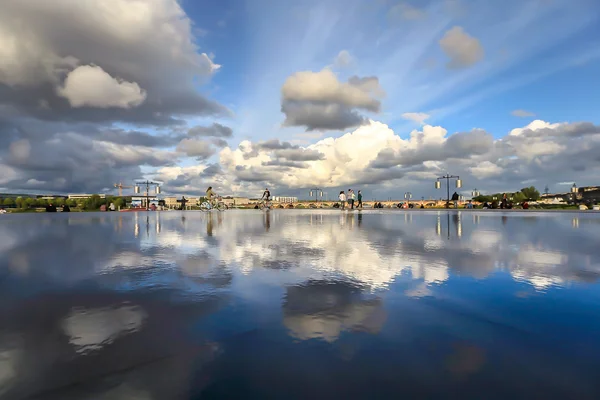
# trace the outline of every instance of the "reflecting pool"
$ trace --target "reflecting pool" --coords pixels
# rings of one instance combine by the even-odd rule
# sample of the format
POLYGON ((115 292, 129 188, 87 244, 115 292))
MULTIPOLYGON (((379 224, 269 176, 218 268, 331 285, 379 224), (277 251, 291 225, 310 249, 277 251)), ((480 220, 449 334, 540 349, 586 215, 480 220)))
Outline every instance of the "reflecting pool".
POLYGON ((313 210, 243 210, 210 213, 190 212, 29 214, 1 216, 0 220, 0 399, 189 399, 204 398, 309 399, 457 398, 466 399, 549 398, 600 399, 600 213, 470 212, 372 210, 356 212, 313 210))

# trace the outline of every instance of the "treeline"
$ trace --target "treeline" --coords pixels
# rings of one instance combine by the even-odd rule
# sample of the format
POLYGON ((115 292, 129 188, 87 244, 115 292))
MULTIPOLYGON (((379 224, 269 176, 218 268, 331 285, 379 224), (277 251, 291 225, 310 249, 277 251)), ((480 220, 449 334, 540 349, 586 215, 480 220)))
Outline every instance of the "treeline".
POLYGON ((499 193, 487 195, 481 195, 473 198, 474 201, 481 202, 493 202, 495 197, 498 202, 502 200, 503 195, 506 193, 509 200, 512 198, 512 202, 517 203, 521 203, 526 200, 531 201, 537 201, 540 197, 540 193, 534 186, 530 186, 522 189, 517 192, 510 192, 499 193))
POLYGON ((93 195, 89 198, 85 199, 66 199, 58 197, 53 199, 42 199, 26 198, 20 197, 15 199, 11 198, 7 198, 3 200, 2 205, 6 207, 15 207, 21 209, 39 208, 48 206, 50 203, 57 207, 61 207, 67 205, 71 208, 78 208, 82 210, 91 211, 99 210, 102 205, 108 206, 112 203, 114 203, 115 207, 125 207, 126 203, 131 201, 132 198, 107 196, 106 198, 102 198, 98 195, 93 195))

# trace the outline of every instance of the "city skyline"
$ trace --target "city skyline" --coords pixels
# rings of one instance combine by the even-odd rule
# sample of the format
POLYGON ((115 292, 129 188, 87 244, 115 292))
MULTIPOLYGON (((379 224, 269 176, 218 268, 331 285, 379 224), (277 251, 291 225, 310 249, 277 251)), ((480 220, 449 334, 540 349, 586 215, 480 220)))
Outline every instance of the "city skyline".
POLYGON ((542 0, 493 2, 478 0, 380 0, 373 2, 354 0, 302 0, 289 7, 271 0, 230 0, 219 2, 180 0, 114 0, 109 8, 104 2, 6 0, 0 18, 0 61, 0 86, 0 192, 51 193, 118 193, 114 185, 144 178, 163 181, 166 194, 200 195, 211 185, 218 193, 257 198, 266 186, 276 195, 306 198, 311 187, 319 186, 330 194, 351 188, 364 191, 366 198, 398 198, 408 190, 418 197, 445 198, 445 189, 436 192, 433 182, 446 173, 460 176, 464 184, 459 193, 516 191, 534 185, 542 193, 547 185, 553 193, 566 192, 575 181, 579 187, 595 185, 600 165, 600 120, 595 112, 599 83, 596 77, 600 55, 600 7, 591 0, 574 1, 542 0))

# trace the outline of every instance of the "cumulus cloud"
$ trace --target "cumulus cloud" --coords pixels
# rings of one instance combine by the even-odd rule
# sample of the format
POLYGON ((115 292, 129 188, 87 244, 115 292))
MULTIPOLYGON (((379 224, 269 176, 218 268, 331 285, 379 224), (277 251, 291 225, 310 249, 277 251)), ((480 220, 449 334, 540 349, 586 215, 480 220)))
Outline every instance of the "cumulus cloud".
POLYGON ((425 18, 427 14, 425 11, 410 4, 404 1, 402 1, 389 9, 388 13, 388 17, 393 20, 417 20, 425 18))
POLYGON ((209 126, 196 126, 191 128, 188 132, 188 136, 213 137, 231 138, 233 131, 231 128, 218 123, 214 123, 209 126))
POLYGON ((346 68, 350 66, 354 63, 354 59, 351 55, 347 50, 341 50, 335 58, 334 61, 334 67, 339 68, 346 68))
POLYGON ((195 82, 204 82, 220 68, 206 53, 199 52, 192 31, 192 23, 176 0, 116 0, 110 3, 98 2, 74 2, 70 0, 57 0, 50 3, 30 0, 5 0, 0 15, 0 103, 10 104, 22 113, 39 118, 60 120, 145 122, 166 124, 178 122, 177 117, 183 115, 224 115, 230 113, 226 108, 202 96, 195 88, 195 82), (115 112, 107 107, 123 108, 128 112, 115 112), (95 83, 92 91, 91 82, 95 83))
POLYGON ((446 32, 442 39, 439 42, 440 47, 449 59, 447 66, 450 69, 466 68, 475 64, 482 60, 484 56, 484 50, 481 44, 477 38, 471 36, 465 32, 463 28, 459 26, 455 26, 446 32))
POLYGON ((90 107, 107 108, 111 107, 124 108, 138 107, 146 98, 146 93, 136 82, 128 82, 117 79, 111 76, 98 66, 79 66, 68 74, 63 86, 57 89, 59 95, 66 98, 72 107, 90 107))
POLYGON ((204 160, 210 157, 216 153, 215 148, 208 142, 201 140, 194 139, 190 139, 186 138, 179 143, 177 147, 177 151, 184 153, 189 157, 195 157, 199 160, 204 160))
POLYGON ((287 78, 282 87, 282 99, 281 110, 286 116, 284 126, 304 126, 308 130, 340 130, 365 123, 365 119, 358 114, 357 109, 375 113, 380 111, 381 105, 380 99, 384 94, 377 77, 367 77, 361 78, 354 76, 346 82, 340 82, 335 74, 329 68, 318 72, 305 71, 296 73, 287 78))
POLYGON ((429 182, 441 173, 448 171, 458 174, 466 180, 475 182, 480 189, 488 185, 501 185, 505 191, 509 188, 519 189, 522 182, 545 178, 551 170, 557 180, 570 175, 578 167, 578 174, 592 177, 600 164, 600 127, 587 123, 562 123, 554 124, 537 120, 524 127, 513 130, 503 137, 496 139, 490 133, 480 129, 449 134, 444 127, 425 125, 420 130, 413 130, 405 140, 384 124, 373 121, 337 138, 327 137, 311 145, 299 146, 277 140, 255 143, 244 141, 238 149, 224 148, 219 155, 224 174, 234 176, 241 182, 248 176, 254 184, 258 182, 263 172, 268 171, 263 177, 272 185, 293 189, 300 189, 315 185, 333 188, 375 184, 381 184, 393 191, 394 187, 410 184, 414 186, 421 181, 429 182), (316 151, 314 159, 308 151, 316 151))
POLYGON ((410 113, 404 113, 400 116, 404 119, 412 121, 421 125, 425 123, 426 120, 430 118, 430 115, 425 113, 419 112, 418 113, 412 112, 408 112, 410 113))
POLYGON ((511 112, 512 117, 513 116, 523 118, 531 117, 535 117, 535 113, 532 113, 532 112, 520 109, 518 109, 511 112))

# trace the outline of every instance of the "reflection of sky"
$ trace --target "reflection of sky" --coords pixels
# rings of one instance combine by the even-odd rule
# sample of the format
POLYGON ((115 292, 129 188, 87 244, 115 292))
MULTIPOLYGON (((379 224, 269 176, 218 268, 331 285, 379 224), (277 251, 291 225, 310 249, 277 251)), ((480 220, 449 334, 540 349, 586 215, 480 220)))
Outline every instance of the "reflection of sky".
MULTIPOLYGON (((558 362, 560 351, 584 357, 600 356, 592 337, 600 323, 592 305, 600 304, 594 285, 600 276, 600 214, 579 214, 574 224, 572 214, 501 213, 369 211, 351 213, 289 210, 250 211, 198 212, 60 214, 56 215, 10 215, 0 223, 0 258, 0 385, 16 390, 12 395, 27 393, 28 382, 37 382, 58 365, 66 371, 87 370, 93 365, 127 367, 126 359, 146 362, 145 355, 161 358, 165 349, 186 355, 199 345, 206 357, 225 357, 229 369, 244 364, 227 350, 244 343, 251 357, 277 357, 256 343, 272 345, 286 362, 298 359, 290 343, 308 354, 317 346, 330 346, 335 357, 377 370, 379 364, 410 362, 407 370, 433 376, 437 367, 460 377, 479 373, 498 351, 522 364, 521 375, 547 364, 565 367, 564 375, 575 381, 573 365, 558 362), (369 359, 361 359, 365 337, 378 338, 369 344, 386 356, 371 365, 369 359), (549 345, 558 347, 556 358, 540 358, 549 345), (433 357, 429 343, 442 343, 433 357), (563 335, 573 335, 578 340, 563 340, 563 335), (85 361, 98 356, 102 363, 85 361), (574 308, 582 314, 568 314, 574 308)), ((150 372, 126 378, 99 397, 176 398, 155 379, 165 367, 160 364, 150 372)), ((189 361, 173 360, 173 369, 183 371, 176 385, 187 386, 189 361)), ((314 359, 323 362, 321 352, 314 359)))

